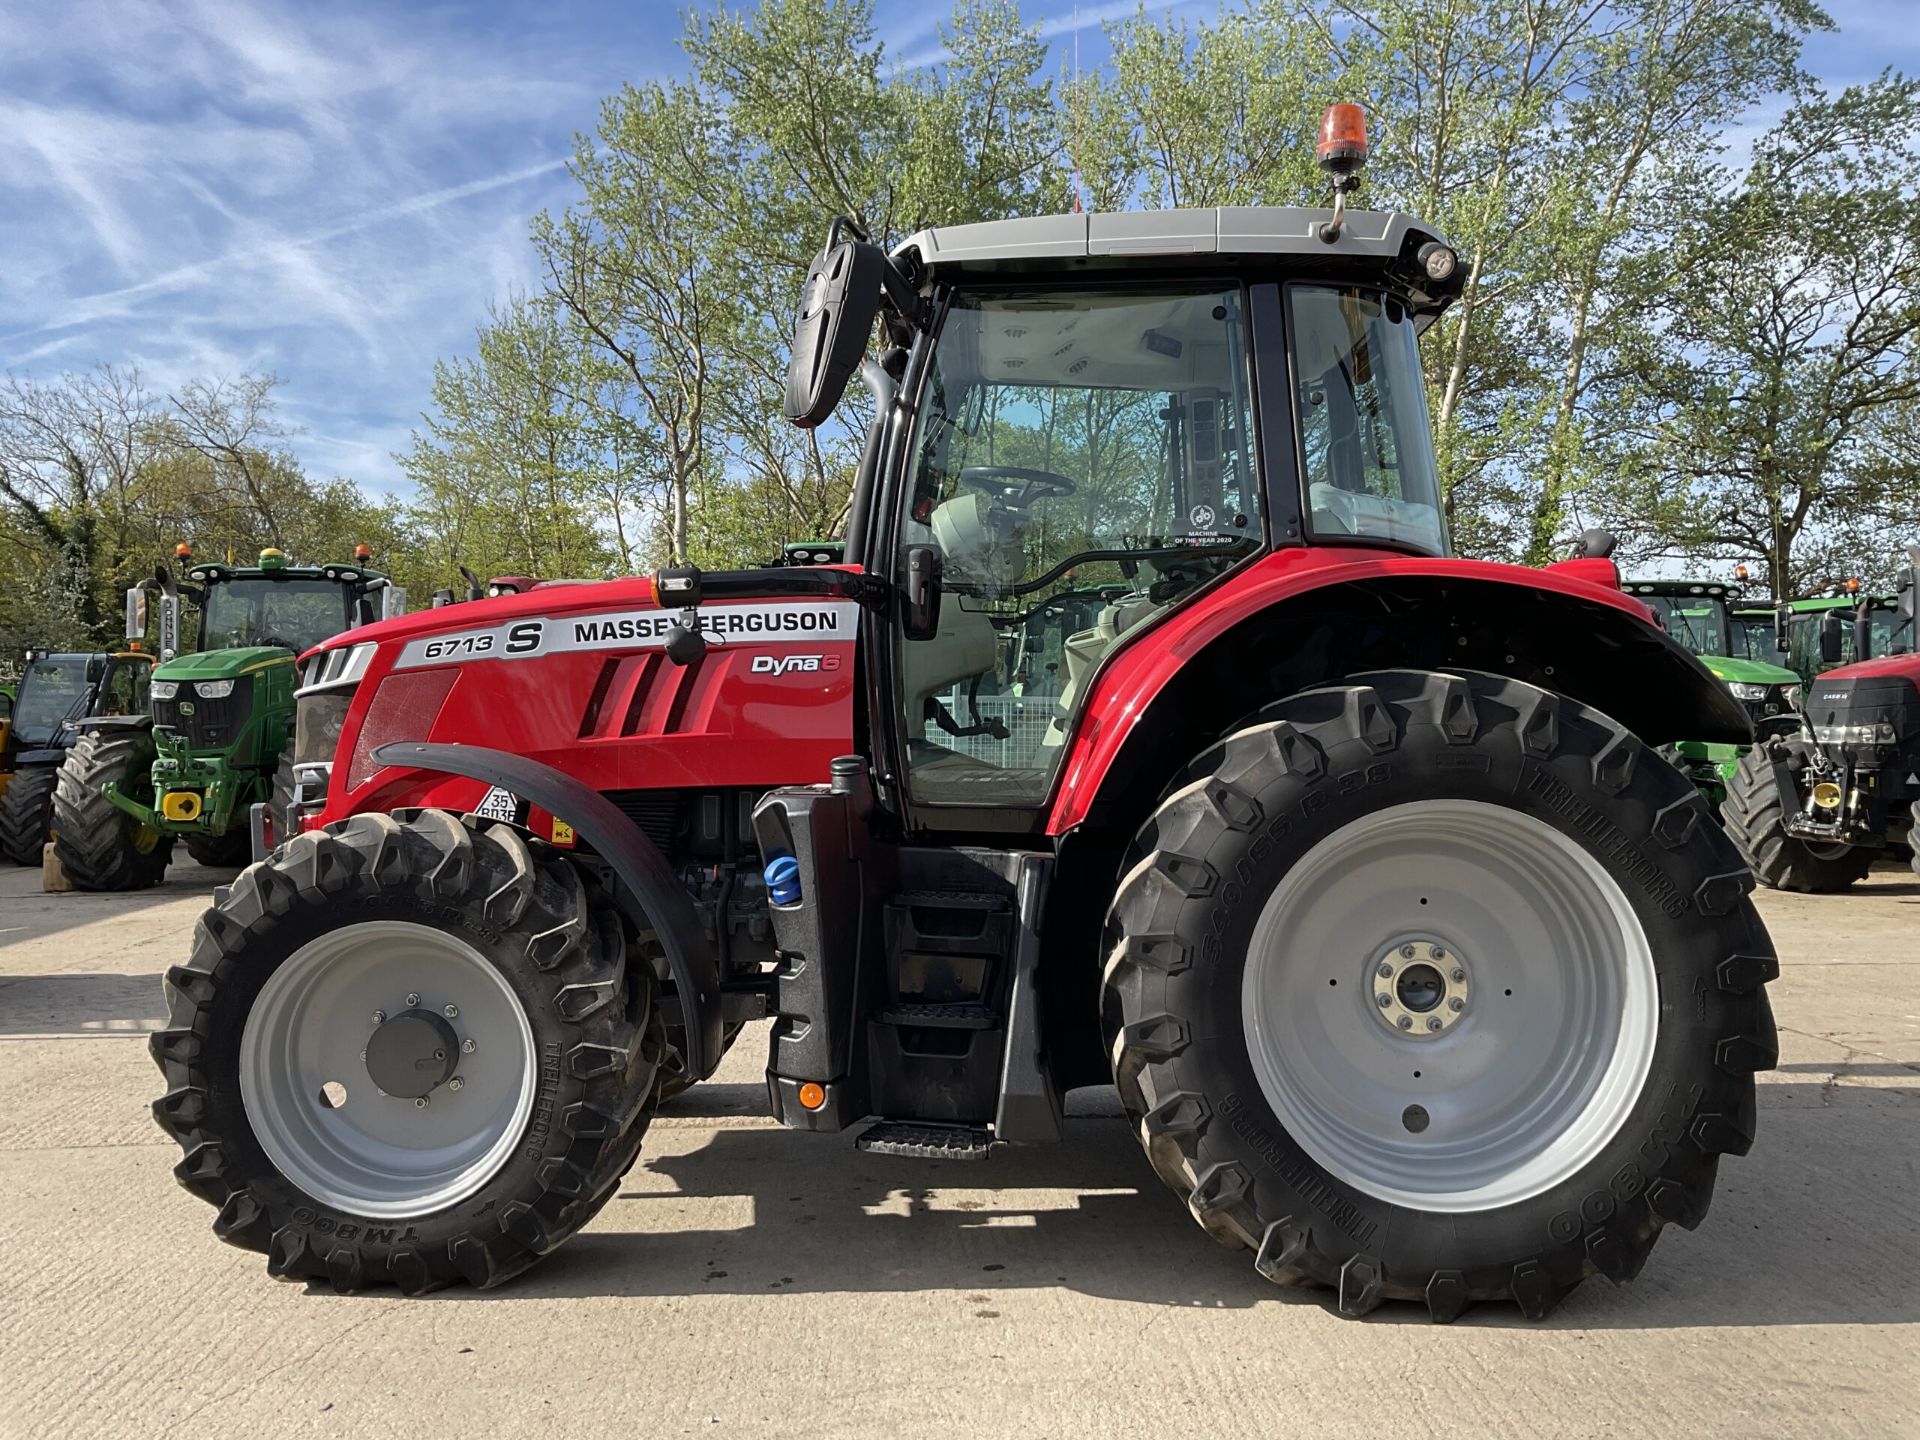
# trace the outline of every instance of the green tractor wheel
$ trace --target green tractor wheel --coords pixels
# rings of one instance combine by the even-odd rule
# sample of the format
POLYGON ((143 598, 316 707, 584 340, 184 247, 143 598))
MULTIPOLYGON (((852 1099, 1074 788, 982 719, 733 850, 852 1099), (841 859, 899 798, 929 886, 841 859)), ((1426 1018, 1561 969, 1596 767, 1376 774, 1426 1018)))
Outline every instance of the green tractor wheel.
POLYGON ((107 799, 104 786, 112 782, 122 794, 146 804, 153 803, 152 767, 156 751, 151 733, 143 729, 109 729, 84 735, 70 751, 61 767, 52 805, 55 853, 68 879, 80 890, 121 891, 149 888, 162 880, 171 857, 173 837, 138 821, 107 799))
POLYGON ((49 766, 18 771, 0 799, 0 856, 17 865, 39 865, 47 838, 56 770, 49 766))
POLYGON ((248 861, 251 849, 250 836, 245 826, 236 826, 221 834, 190 834, 185 837, 186 850, 196 863, 211 868, 236 868, 244 866, 248 861))

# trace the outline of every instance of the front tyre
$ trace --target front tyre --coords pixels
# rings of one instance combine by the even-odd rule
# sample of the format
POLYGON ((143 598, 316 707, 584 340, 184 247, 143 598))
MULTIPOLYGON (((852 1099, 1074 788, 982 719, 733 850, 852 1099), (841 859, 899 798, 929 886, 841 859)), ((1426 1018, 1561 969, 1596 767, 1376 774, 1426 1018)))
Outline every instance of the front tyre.
POLYGON ((53 795, 58 771, 51 766, 30 768, 16 772, 4 794, 0 794, 0 856, 17 865, 40 866, 49 834, 53 795))
POLYGON ((1473 1301, 1508 1299, 1540 1318, 1588 1274, 1636 1275, 1665 1223, 1697 1224, 1706 1212, 1720 1154, 1747 1152, 1754 1132, 1754 1071, 1773 1065, 1777 1046, 1763 986, 1778 970, 1772 947, 1747 897, 1752 883, 1687 779, 1604 716, 1565 698, 1496 676, 1394 671, 1286 699, 1197 759, 1145 827, 1113 908, 1103 1008, 1119 1092, 1155 1168, 1217 1240, 1250 1249, 1268 1279, 1333 1287, 1343 1313, 1362 1315, 1386 1298, 1425 1301, 1434 1320, 1451 1320, 1473 1301))
POLYGON ((1815 845, 1788 832, 1787 815, 1801 804, 1799 785, 1813 761, 1812 747, 1803 739, 1795 737, 1758 743, 1742 757, 1721 812, 1722 822, 1737 851, 1760 882, 1772 888, 1807 893, 1832 893, 1849 888, 1870 873, 1875 849, 1842 844, 1815 845), (1783 766, 1792 785, 1783 787, 1776 766, 1783 766))
POLYGON ((79 889, 91 891, 128 891, 152 887, 164 878, 174 843, 174 837, 142 823, 109 801, 104 787, 112 782, 120 793, 149 806, 156 800, 151 775, 156 752, 152 733, 145 728, 97 730, 80 737, 68 752, 60 770, 52 806, 55 853, 68 879, 79 889))
POLYGON ((245 865, 250 857, 251 841, 247 828, 237 827, 218 835, 191 833, 186 836, 185 842, 188 853, 197 864, 210 868, 237 868, 245 865))
POLYGON ((295 838, 241 874, 224 904, 204 912, 189 961, 168 971, 169 1023, 150 1043, 168 1087, 153 1113, 186 1152, 175 1176, 218 1210, 216 1235, 267 1255, 270 1274, 327 1281, 341 1292, 388 1283, 413 1294, 458 1281, 490 1287, 526 1269, 576 1231, 609 1200, 640 1149, 663 1046, 651 963, 627 964, 631 941, 619 910, 570 861, 504 826, 481 828, 441 810, 362 816, 295 838))

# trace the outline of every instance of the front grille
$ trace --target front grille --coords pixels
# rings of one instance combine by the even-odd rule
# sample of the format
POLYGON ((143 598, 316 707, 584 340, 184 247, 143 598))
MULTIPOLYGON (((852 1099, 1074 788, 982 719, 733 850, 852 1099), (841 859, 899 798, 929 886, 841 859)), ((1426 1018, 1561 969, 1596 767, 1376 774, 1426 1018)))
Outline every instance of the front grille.
POLYGON ((194 750, 222 749, 230 746, 250 714, 252 680, 240 677, 229 695, 218 699, 205 699, 194 693, 193 682, 182 681, 174 698, 170 700, 153 700, 152 705, 155 725, 179 736, 194 750))

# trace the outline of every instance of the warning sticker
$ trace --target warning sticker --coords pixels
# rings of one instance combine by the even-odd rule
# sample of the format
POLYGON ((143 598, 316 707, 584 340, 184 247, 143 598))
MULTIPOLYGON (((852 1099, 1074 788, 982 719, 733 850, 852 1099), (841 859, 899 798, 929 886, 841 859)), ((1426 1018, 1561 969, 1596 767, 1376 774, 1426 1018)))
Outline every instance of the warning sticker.
POLYGON ((495 786, 490 788, 473 812, 477 817, 517 824, 519 816, 519 802, 516 796, 501 787, 495 786))
MULTIPOLYGON (((564 652, 662 648, 671 629, 681 622, 678 612, 647 609, 535 618, 409 641, 395 664, 396 669, 451 663, 469 659, 519 659, 564 652)), ((698 611, 694 625, 713 647, 739 643, 779 643, 854 640, 858 606, 844 601, 760 604, 710 605, 698 611)))

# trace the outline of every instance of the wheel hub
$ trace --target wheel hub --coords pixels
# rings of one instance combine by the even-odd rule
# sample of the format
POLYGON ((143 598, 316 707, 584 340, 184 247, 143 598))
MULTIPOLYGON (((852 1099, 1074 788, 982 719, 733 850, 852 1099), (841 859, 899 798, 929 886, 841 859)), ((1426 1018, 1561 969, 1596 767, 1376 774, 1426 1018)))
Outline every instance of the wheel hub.
POLYGON ((388 1018, 375 1029, 367 1043, 365 1064, 370 1080, 386 1095, 408 1099, 423 1098, 454 1076, 460 1052, 460 1039, 450 1024, 438 1014, 417 1007, 388 1018))
POLYGON ((1469 1006, 1470 974, 1464 959, 1438 943, 1423 939, 1404 939, 1389 946, 1369 967, 1375 1015, 1385 1027, 1406 1038, 1425 1040, 1442 1035, 1463 1019, 1469 1006))

